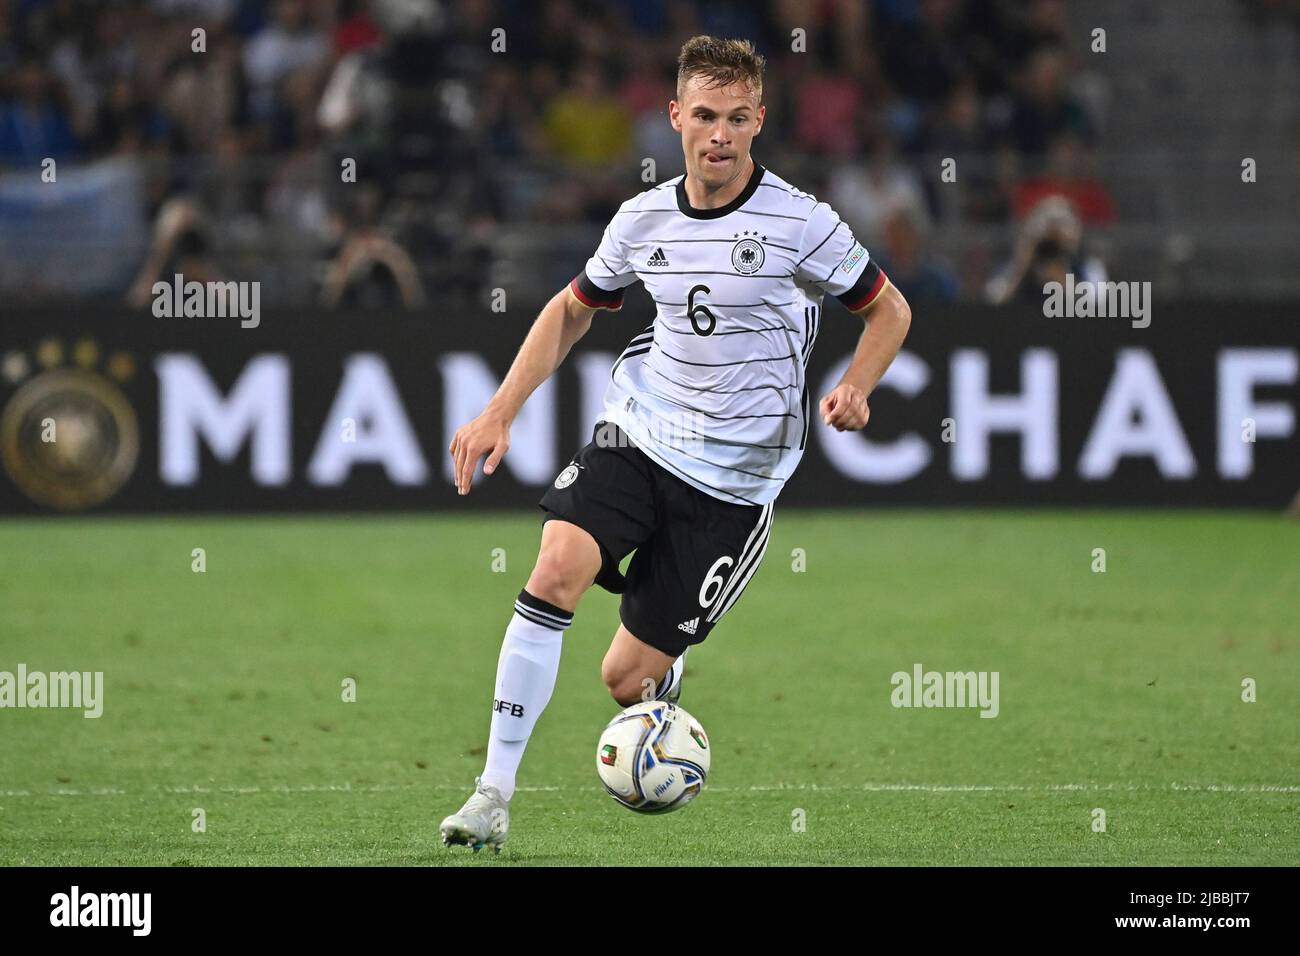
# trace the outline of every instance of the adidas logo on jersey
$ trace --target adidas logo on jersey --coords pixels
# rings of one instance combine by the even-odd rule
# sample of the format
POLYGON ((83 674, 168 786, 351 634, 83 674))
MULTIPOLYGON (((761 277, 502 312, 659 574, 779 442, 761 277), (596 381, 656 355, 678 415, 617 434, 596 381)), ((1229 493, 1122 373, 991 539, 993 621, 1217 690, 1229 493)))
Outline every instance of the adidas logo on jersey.
POLYGON ((670 265, 669 261, 660 246, 654 252, 647 261, 647 266, 656 267, 666 267, 670 265))
POLYGON ((699 616, 678 625, 679 629, 691 635, 695 635, 700 620, 699 616))

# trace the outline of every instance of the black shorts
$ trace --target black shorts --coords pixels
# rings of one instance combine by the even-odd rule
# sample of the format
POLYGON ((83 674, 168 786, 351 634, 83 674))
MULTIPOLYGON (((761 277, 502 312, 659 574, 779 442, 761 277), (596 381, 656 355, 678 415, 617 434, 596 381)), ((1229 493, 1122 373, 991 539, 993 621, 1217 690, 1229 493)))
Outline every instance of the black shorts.
POLYGON ((598 422, 592 438, 549 487, 538 504, 547 512, 544 522, 557 517, 587 530, 601 547, 602 565, 594 583, 622 596, 620 618, 629 631, 640 640, 674 657, 705 639, 719 619, 734 605, 761 562, 768 541, 774 506, 728 503, 695 488, 649 459, 616 424, 598 422), (618 568, 624 558, 635 550, 625 578, 618 568))

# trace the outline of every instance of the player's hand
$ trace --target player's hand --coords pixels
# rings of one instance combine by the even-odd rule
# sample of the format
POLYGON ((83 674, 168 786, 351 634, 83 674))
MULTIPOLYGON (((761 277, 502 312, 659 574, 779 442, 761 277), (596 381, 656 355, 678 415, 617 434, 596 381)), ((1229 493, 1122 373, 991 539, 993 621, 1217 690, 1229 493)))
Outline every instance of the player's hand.
POLYGON ((480 458, 486 453, 488 457, 484 467, 484 475, 491 475, 508 449, 510 421, 503 416, 486 411, 459 428, 455 434, 448 450, 453 457, 455 482, 459 495, 469 494, 472 479, 480 458))
POLYGON ((866 396, 861 389, 851 384, 842 382, 820 400, 819 409, 825 423, 838 431, 859 430, 866 425, 870 414, 866 396))

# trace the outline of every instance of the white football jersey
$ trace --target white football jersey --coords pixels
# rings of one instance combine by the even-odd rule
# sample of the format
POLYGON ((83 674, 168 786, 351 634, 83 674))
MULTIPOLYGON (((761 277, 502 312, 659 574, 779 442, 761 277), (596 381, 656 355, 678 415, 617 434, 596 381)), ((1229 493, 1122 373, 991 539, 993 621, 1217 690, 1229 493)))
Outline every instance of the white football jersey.
POLYGON ((657 306, 655 319, 633 338, 615 364, 605 398, 604 419, 617 424, 650 459, 698 489, 728 502, 763 505, 774 500, 802 457, 811 415, 806 369, 820 321, 824 293, 838 297, 851 311, 863 308, 879 295, 887 280, 833 209, 757 164, 744 190, 731 202, 714 210, 690 207, 681 176, 625 201, 606 229, 597 250, 570 286, 580 300, 591 307, 618 310, 626 287, 640 279, 657 306))

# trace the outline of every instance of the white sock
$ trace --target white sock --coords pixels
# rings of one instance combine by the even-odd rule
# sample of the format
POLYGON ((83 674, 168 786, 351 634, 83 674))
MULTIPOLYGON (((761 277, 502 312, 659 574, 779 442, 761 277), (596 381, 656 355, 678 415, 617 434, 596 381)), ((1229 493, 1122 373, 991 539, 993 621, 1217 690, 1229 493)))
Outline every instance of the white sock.
POLYGON ((529 738, 552 694, 558 672, 563 632, 572 622, 572 613, 528 593, 525 588, 515 602, 515 612, 507 628, 499 657, 485 769, 480 777, 482 783, 499 789, 506 800, 512 799, 515 788, 515 778, 529 738))
POLYGON ((683 676, 685 659, 689 646, 670 666, 663 679, 656 690, 656 700, 662 700, 679 684, 683 676))

